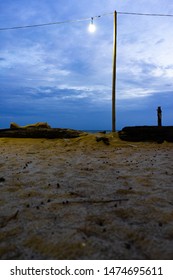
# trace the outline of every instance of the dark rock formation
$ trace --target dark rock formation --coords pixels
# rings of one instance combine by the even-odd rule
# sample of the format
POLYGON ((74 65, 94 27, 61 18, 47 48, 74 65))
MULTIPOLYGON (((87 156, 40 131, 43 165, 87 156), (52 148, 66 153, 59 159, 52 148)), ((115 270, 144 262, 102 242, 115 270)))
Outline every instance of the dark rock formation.
POLYGON ((157 143, 161 143, 164 141, 173 142, 173 126, 135 126, 133 127, 125 127, 120 131, 119 132, 119 136, 121 140, 132 141, 156 141, 157 143))
POLYGON ((29 127, 26 129, 27 128, 5 129, 0 129, 0 137, 4 137, 21 138, 45 138, 49 139, 60 138, 75 138, 80 136, 81 134, 82 136, 82 131, 75 130, 71 129, 51 128, 43 128, 29 127))
POLYGON ((109 145, 110 143, 109 142, 109 138, 105 137, 96 137, 96 141, 98 142, 103 141, 104 144, 109 145))

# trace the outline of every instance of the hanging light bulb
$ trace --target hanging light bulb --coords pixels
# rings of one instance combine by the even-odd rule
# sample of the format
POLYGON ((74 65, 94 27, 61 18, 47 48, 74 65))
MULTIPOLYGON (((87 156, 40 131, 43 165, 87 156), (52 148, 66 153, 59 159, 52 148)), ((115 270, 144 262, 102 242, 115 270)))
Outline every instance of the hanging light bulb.
POLYGON ((96 27, 93 22, 93 18, 92 16, 91 21, 89 26, 89 30, 91 33, 95 32, 96 28, 96 27))

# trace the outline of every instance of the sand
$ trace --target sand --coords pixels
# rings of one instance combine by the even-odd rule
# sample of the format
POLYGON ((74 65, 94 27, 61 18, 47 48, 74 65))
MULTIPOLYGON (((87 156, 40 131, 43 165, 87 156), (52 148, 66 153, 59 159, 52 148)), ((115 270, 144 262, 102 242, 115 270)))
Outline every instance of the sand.
POLYGON ((173 143, 167 143, 159 144, 155 143, 127 142, 121 141, 116 133, 107 135, 110 144, 95 140, 98 135, 87 134, 75 139, 24 139, 0 138, 0 259, 90 259, 173 259, 173 253, 173 143))

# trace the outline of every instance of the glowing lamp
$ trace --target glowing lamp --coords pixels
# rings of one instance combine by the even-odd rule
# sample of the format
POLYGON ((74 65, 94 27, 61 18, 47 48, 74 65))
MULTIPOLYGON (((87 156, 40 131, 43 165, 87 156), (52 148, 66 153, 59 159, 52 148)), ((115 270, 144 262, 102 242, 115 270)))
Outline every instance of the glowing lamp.
POLYGON ((91 18, 91 21, 89 27, 89 32, 93 33, 94 31, 95 33, 96 27, 93 22, 93 18, 91 18))

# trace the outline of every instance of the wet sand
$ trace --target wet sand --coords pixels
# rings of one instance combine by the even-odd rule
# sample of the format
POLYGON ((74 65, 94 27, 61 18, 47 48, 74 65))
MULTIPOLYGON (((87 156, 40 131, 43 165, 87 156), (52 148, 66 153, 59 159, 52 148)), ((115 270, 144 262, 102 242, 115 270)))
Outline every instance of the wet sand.
POLYGON ((173 143, 164 142, 163 144, 134 142, 125 142, 120 140, 117 134, 108 134, 109 144, 102 141, 96 141, 96 135, 91 134, 72 139, 56 139, 52 140, 40 139, 24 139, 0 138, 0 259, 7 259, 123 259, 173 259, 173 254, 173 143))

